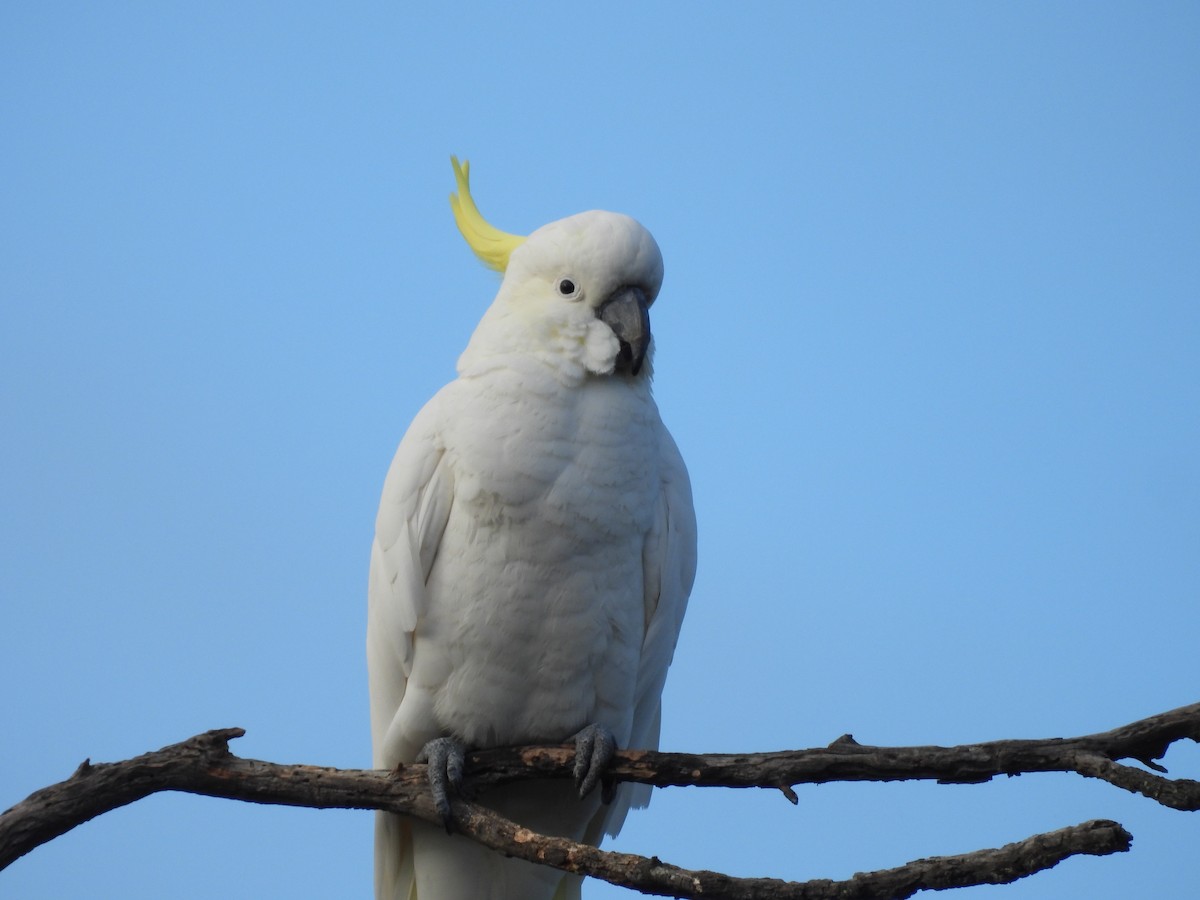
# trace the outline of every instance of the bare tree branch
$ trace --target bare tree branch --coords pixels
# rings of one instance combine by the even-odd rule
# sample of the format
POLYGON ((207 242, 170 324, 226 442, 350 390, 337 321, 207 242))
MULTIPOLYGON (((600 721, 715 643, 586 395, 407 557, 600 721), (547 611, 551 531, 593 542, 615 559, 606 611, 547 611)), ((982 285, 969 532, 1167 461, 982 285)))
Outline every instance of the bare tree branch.
MULTIPOLYGON (((660 787, 679 786, 766 787, 780 789, 794 802, 793 785, 859 781, 934 780, 944 784, 983 783, 998 775, 1010 776, 1040 772, 1075 772, 1141 794, 1171 808, 1186 811, 1200 811, 1200 782, 1186 779, 1170 779, 1115 762, 1121 759, 1134 759, 1162 773, 1166 770, 1156 763, 1173 742, 1186 738, 1200 743, 1200 706, 1199 702, 1104 732, 1080 737, 1031 740, 1006 740, 954 746, 878 747, 859 744, 847 734, 824 748, 755 754, 698 754, 627 751, 619 753, 607 775, 615 780, 642 782, 660 787)), ((472 781, 481 787, 527 778, 532 770, 544 777, 565 777, 573 757, 571 748, 551 747, 493 749, 470 755, 472 781)))
POLYGON ((987 849, 959 855, 919 859, 894 869, 858 874, 845 881, 816 879, 801 883, 768 878, 738 878, 711 871, 683 869, 652 857, 606 851, 561 838, 538 835, 477 805, 455 803, 456 823, 462 831, 484 844, 508 854, 578 874, 588 875, 647 894, 703 900, 901 900, 921 890, 938 890, 987 884, 1005 884, 1049 868, 1074 855, 1105 855, 1128 850, 1133 837, 1115 821, 1096 820, 1034 836, 998 849, 987 849))
MULTIPOLYGON (((1177 739, 1200 741, 1200 702, 1099 734, 1067 739, 997 741, 953 747, 882 748, 860 745, 847 735, 821 749, 742 755, 621 752, 607 777, 662 786, 679 785, 778 788, 795 801, 792 784, 842 781, 932 779, 944 783, 977 783, 998 775, 1058 771, 1098 778, 1180 810, 1200 810, 1200 782, 1167 778, 1116 762, 1130 757, 1162 773, 1157 761, 1177 739)), ((245 733, 237 728, 212 731, 127 761, 94 765, 86 760, 68 780, 35 792, 0 816, 0 869, 39 845, 100 814, 159 791, 180 791, 254 802, 322 808, 382 809, 440 822, 427 788, 425 766, 414 765, 392 772, 286 765, 241 758, 229 753, 228 741, 245 733)), ((770 879, 738 879, 717 873, 679 869, 654 858, 608 852, 560 838, 538 835, 472 802, 454 801, 455 822, 465 835, 507 854, 655 894, 680 897, 763 898, 900 898, 924 890, 1013 881, 1077 854, 1103 855, 1128 849, 1130 837, 1116 822, 1095 821, 1032 837, 998 849, 915 861, 896 869, 857 875, 847 881, 786 882, 770 879)), ((524 778, 571 778, 572 749, 564 747, 499 748, 470 755, 471 784, 479 789, 524 778)))

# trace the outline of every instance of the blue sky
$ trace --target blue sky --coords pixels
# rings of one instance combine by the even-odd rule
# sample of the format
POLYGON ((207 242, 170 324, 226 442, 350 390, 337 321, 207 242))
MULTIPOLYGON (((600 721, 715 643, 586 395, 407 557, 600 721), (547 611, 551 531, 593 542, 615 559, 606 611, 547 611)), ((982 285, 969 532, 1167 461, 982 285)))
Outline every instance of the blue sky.
MULTIPOLYGON (((451 152, 470 159, 480 208, 501 228, 520 233, 581 209, 609 208, 639 217, 659 238, 668 274, 654 314, 657 398, 691 468, 701 529, 701 569, 667 690, 663 748, 743 752, 822 745, 849 731, 866 744, 946 743, 1089 733, 1200 699, 1200 54, 1200 9, 1189 3, 652 4, 456 6, 9 3, 0 10, 0 595, 1 807, 69 774, 82 759, 118 760, 213 727, 245 726, 236 753, 274 760, 361 767, 370 761, 363 645, 368 550, 379 486, 410 417, 446 380, 496 285, 456 234, 448 206, 451 152)), ((1192 893, 1200 820, 1076 777, 1031 776, 973 787, 832 785, 800 788, 797 809, 771 792, 663 790, 611 846, 741 875, 829 877, 993 845, 1097 817, 1120 819, 1136 836, 1132 854, 1074 861, 1010 888, 976 888, 959 896, 1102 898, 1192 893)), ((0 873, 5 897, 366 897, 370 881, 370 814, 264 808, 188 796, 157 796, 83 826, 0 873)), ((1200 778, 1200 750, 1190 745, 1167 756, 1171 772, 1200 778)), ((624 895, 592 884, 592 899, 624 895)))

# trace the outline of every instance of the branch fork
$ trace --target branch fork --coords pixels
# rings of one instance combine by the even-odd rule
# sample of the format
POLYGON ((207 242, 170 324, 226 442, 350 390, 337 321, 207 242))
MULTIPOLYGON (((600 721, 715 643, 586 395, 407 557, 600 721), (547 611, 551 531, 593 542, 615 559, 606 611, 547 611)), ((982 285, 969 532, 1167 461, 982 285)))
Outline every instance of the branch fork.
MULTIPOLYGON (((845 735, 823 748, 755 754, 702 754, 618 751, 604 778, 667 786, 759 787, 778 790, 795 805, 794 785, 854 781, 934 780, 945 784, 974 784, 1002 775, 1065 771, 1104 781, 1179 811, 1200 811, 1200 781, 1167 778, 1159 761, 1173 742, 1185 739, 1200 742, 1199 702, 1098 734, 1066 739, 1005 740, 948 747, 872 747, 845 735), (1118 762, 1133 759, 1154 770, 1150 772, 1118 762)), ((110 763, 83 762, 69 779, 38 791, 0 815, 0 870, 42 844, 103 813, 161 791, 180 791, 252 802, 320 808, 380 809, 442 823, 428 787, 426 765, 411 765, 392 772, 280 764, 238 757, 229 750, 229 742, 246 733, 238 727, 213 730, 125 761, 110 763)), ((1076 855, 1106 855, 1129 850, 1132 836, 1115 821, 1095 820, 1036 835, 1000 848, 916 860, 897 868, 856 875, 845 881, 790 882, 763 878, 736 878, 711 871, 682 869, 652 857, 606 851, 558 837, 537 834, 476 803, 456 798, 450 806, 458 832, 508 855, 660 896, 741 900, 834 900, 908 897, 918 891, 1012 882, 1076 855)), ((574 747, 504 747, 468 755, 468 782, 481 792, 492 786, 529 778, 573 778, 574 747)))

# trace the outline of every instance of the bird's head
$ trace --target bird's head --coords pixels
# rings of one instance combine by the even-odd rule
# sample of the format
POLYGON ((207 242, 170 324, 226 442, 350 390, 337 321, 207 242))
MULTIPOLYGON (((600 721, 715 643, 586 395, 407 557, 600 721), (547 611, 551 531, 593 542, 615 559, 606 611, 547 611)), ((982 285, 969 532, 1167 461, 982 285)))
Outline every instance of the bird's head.
POLYGON ((634 219, 618 213, 599 211, 584 212, 543 226, 525 238, 499 231, 482 219, 469 192, 468 165, 452 159, 459 190, 450 199, 459 229, 477 256, 487 265, 504 275, 500 290, 465 356, 474 350, 481 354, 525 349, 551 363, 577 367, 595 375, 615 374, 631 378, 648 376, 651 336, 648 310, 658 294, 663 275, 662 256, 652 235, 634 219))

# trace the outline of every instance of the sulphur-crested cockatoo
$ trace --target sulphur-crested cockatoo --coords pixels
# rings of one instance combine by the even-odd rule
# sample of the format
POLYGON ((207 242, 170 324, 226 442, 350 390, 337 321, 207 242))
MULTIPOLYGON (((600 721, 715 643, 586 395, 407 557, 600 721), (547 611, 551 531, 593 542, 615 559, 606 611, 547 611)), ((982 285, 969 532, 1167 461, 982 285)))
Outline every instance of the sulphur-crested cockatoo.
MULTIPOLYGON (((619 828, 630 805, 645 805, 650 789, 623 784, 610 804, 592 790, 615 747, 658 748, 661 694, 696 569, 696 529, 687 470, 651 396, 649 308, 659 292, 664 266, 651 233, 628 216, 593 210, 552 223, 523 238, 496 230, 481 217, 469 192, 468 166, 454 161, 458 193, 450 197, 457 224, 477 256, 503 274, 502 284, 458 362, 458 378, 439 391, 419 413, 401 442, 384 484, 371 560, 367 643, 375 767, 428 760, 432 788, 446 816, 466 748, 575 741, 577 786, 565 781, 524 782, 484 792, 478 800, 532 830, 594 843, 619 828)), ((556 870, 506 858, 442 827, 381 812, 376 828, 376 896, 383 900, 544 900, 579 896, 580 880, 556 870)))

